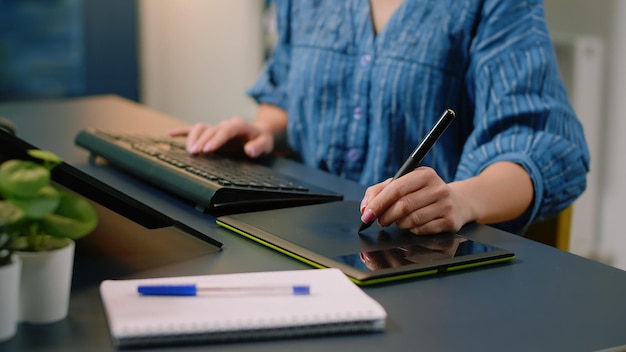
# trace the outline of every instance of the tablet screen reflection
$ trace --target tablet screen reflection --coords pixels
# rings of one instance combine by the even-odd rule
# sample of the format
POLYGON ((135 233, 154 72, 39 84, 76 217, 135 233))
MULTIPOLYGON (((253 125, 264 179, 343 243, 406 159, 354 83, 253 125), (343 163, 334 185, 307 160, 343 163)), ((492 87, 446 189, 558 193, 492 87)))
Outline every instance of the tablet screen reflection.
MULTIPOLYGON (((390 248, 380 249, 345 255, 334 258, 340 262, 364 270, 375 271, 388 268, 399 267, 409 265, 428 265, 439 262, 443 262, 451 258, 472 255, 497 250, 494 247, 475 242, 459 235, 445 234, 440 235, 424 236, 419 237, 419 243, 405 244, 390 248)), ((383 232, 379 236, 384 236, 383 232)))

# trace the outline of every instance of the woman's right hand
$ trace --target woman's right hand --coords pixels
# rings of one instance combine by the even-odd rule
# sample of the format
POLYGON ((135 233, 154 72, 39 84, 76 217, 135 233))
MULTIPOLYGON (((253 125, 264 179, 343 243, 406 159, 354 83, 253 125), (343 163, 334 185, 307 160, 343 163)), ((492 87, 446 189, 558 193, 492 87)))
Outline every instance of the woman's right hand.
POLYGON ((214 126, 201 123, 190 126, 169 130, 169 136, 187 136, 186 148, 189 153, 194 154, 209 154, 218 151, 224 151, 230 153, 241 153, 242 150, 248 157, 255 158, 265 154, 270 154, 274 148, 274 137, 271 131, 262 128, 253 123, 247 121, 240 117, 235 117, 222 121, 214 126))

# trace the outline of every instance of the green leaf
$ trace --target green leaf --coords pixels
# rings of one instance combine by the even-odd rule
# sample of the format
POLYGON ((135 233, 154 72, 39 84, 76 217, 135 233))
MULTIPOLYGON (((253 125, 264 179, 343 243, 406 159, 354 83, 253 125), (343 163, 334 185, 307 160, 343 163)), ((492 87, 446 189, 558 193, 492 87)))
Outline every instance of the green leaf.
POLYGON ((63 238, 54 237, 47 235, 41 235, 37 237, 37 244, 38 245, 34 246, 28 242, 28 238, 24 237, 20 237, 14 238, 11 244, 11 248, 13 251, 34 252, 45 251, 63 248, 68 245, 67 239, 63 238))
POLYGON ((40 219, 56 210, 59 205, 61 200, 61 195, 59 191, 50 186, 44 186, 34 196, 26 198, 20 198, 16 197, 11 200, 17 206, 23 209, 27 216, 34 219, 40 219))
POLYGON ((97 214, 91 204, 84 199, 62 191, 61 196, 61 201, 55 213, 45 216, 41 224, 43 232, 56 237, 67 237, 73 239, 77 239, 85 236, 94 230, 98 222, 97 214))
POLYGON ((43 187, 49 184, 50 180, 50 171, 41 165, 31 161, 13 160, 8 160, 0 165, 0 187, 5 197, 9 199, 13 197, 30 197, 35 195, 43 187))
POLYGON ((24 210, 16 206, 12 202, 6 201, 0 201, 0 218, 5 224, 6 230, 8 231, 10 225, 18 222, 26 217, 26 214, 24 210))
POLYGON ((37 149, 31 149, 26 152, 32 157, 43 161, 47 168, 50 170, 62 162, 62 159, 58 156, 50 151, 37 149))

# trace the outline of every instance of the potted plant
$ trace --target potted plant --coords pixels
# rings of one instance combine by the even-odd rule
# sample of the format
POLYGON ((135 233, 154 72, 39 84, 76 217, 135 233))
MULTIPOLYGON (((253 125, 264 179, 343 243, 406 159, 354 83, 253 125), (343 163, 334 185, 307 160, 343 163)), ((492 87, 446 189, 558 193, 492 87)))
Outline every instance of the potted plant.
POLYGON ((18 312, 18 308, 19 302, 18 297, 21 262, 18 256, 14 255, 11 247, 10 238, 4 231, 4 224, 0 222, 0 313, 0 342, 7 340, 14 336, 17 330, 18 312))
POLYGON ((4 233, 8 236, 9 247, 16 252, 22 261, 19 295, 20 299, 19 320, 34 323, 45 323, 60 320, 67 316, 74 254, 74 241, 88 234, 95 229, 98 221, 96 211, 87 200, 51 185, 51 170, 62 162, 58 156, 48 151, 32 149, 27 152, 34 160, 7 160, 0 165, 0 221, 5 224, 4 233))

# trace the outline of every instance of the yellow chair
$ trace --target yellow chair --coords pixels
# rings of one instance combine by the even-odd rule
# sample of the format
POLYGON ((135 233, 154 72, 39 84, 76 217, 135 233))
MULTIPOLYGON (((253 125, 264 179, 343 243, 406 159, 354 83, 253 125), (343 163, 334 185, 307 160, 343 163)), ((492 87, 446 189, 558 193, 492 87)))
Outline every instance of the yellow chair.
POLYGON ((525 237, 560 249, 565 251, 569 251, 570 232, 572 209, 572 205, 562 211, 554 218, 549 220, 533 223, 526 232, 525 237))

